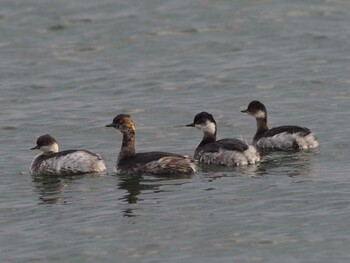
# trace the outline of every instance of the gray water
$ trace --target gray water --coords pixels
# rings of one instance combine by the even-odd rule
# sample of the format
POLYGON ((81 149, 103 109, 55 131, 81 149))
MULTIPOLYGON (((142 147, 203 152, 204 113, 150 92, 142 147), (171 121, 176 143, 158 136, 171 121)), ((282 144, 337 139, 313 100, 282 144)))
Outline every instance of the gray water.
POLYGON ((0 12, 0 88, 1 151, 0 220, 0 262, 279 262, 349 262, 350 258, 350 166, 349 162, 350 42, 350 2, 346 0, 248 0, 193 0, 159 1, 73 0, 51 1, 29 0, 2 0, 0 12), (183 178, 139 177, 124 177, 113 174, 114 161, 120 148, 122 137, 118 130, 104 128, 118 113, 131 113, 137 128, 137 152, 159 150, 192 155, 202 135, 198 130, 185 127, 199 111, 207 111, 213 114, 218 124, 218 138, 235 137, 250 141, 255 131, 255 120, 239 112, 254 98, 263 101, 268 109, 270 126, 293 125, 308 126, 317 136, 321 145, 317 150, 292 153, 275 153, 264 155, 260 165, 236 168, 201 166, 195 175, 183 178), (108 170, 103 176, 89 175, 65 177, 31 177, 27 170, 36 152, 30 151, 37 137, 46 133, 54 135, 63 149, 84 148, 101 154, 107 162, 108 170))

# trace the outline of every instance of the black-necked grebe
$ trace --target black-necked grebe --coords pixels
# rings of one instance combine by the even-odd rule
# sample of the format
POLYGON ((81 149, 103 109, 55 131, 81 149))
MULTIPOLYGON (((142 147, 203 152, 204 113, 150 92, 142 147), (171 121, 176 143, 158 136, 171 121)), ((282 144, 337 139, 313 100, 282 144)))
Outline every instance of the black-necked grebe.
POLYGON ((123 135, 123 140, 120 152, 116 161, 115 169, 117 173, 124 174, 131 174, 146 173, 158 175, 175 174, 192 174, 196 171, 195 162, 188 157, 178 154, 163 152, 155 152, 135 153, 135 126, 130 116, 126 114, 119 114, 114 118, 112 123, 105 127, 112 127, 118 129, 123 135))
POLYGON ((195 127, 204 132, 204 135, 202 140, 196 149, 195 152, 194 158, 200 162, 210 164, 232 166, 237 166, 241 165, 254 164, 260 162, 260 156, 256 149, 253 145, 249 145, 243 141, 238 139, 226 139, 216 140, 217 126, 215 121, 212 115, 206 112, 201 112, 196 115, 192 124, 185 125, 189 127, 195 127))
POLYGON ((52 175, 65 175, 72 174, 91 173, 102 172, 106 170, 105 162, 97 155, 91 152, 84 150, 73 150, 59 151, 59 146, 55 138, 48 134, 40 136, 37 140, 36 146, 30 149, 32 150, 37 149, 43 152, 33 158, 30 168, 30 173, 33 175, 43 174, 52 175))
POLYGON ((265 105, 258 101, 253 101, 249 103, 249 104, 247 109, 240 112, 246 113, 256 118, 257 130, 255 135, 253 139, 253 144, 257 147, 261 149, 291 150, 296 150, 314 148, 318 147, 319 144, 314 136, 308 128, 296 126, 282 126, 269 129, 267 125, 267 111, 265 105))

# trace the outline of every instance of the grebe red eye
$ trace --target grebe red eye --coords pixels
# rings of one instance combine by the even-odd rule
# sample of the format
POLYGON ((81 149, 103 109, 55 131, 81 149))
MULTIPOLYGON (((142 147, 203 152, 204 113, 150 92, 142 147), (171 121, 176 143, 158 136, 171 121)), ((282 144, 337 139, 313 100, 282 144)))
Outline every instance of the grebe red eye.
POLYGON ((119 121, 119 124, 123 124, 123 120, 121 118, 119 121))

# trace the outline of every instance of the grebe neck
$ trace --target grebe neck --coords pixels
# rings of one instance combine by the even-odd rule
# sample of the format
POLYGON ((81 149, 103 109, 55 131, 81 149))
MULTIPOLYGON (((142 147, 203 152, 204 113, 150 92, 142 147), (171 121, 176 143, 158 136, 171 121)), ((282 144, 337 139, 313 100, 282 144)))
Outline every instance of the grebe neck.
POLYGON ((120 153, 119 155, 119 159, 131 157, 135 156, 135 131, 133 130, 131 131, 130 131, 123 133, 123 140, 120 153))
POLYGON ((199 146, 203 146, 209 143, 217 141, 216 140, 216 133, 217 132, 213 133, 204 132, 204 134, 201 142, 199 146))
POLYGON ((269 130, 268 126, 267 125, 267 117, 263 117, 265 118, 256 118, 257 130, 255 135, 254 138, 255 139, 259 138, 260 136, 269 130))

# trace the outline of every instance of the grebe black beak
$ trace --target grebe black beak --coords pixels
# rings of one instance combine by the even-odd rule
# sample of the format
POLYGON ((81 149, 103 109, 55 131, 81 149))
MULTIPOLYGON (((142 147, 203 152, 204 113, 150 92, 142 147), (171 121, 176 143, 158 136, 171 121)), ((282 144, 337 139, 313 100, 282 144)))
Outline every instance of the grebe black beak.
POLYGON ((244 110, 240 111, 243 113, 248 113, 248 109, 244 110))
POLYGON ((195 125, 196 124, 193 123, 185 125, 187 127, 195 127, 195 125))
POLYGON ((106 127, 115 127, 117 126, 113 123, 106 125, 104 126, 106 127))
POLYGON ((41 148, 37 145, 37 146, 30 148, 30 150, 33 150, 41 148))

